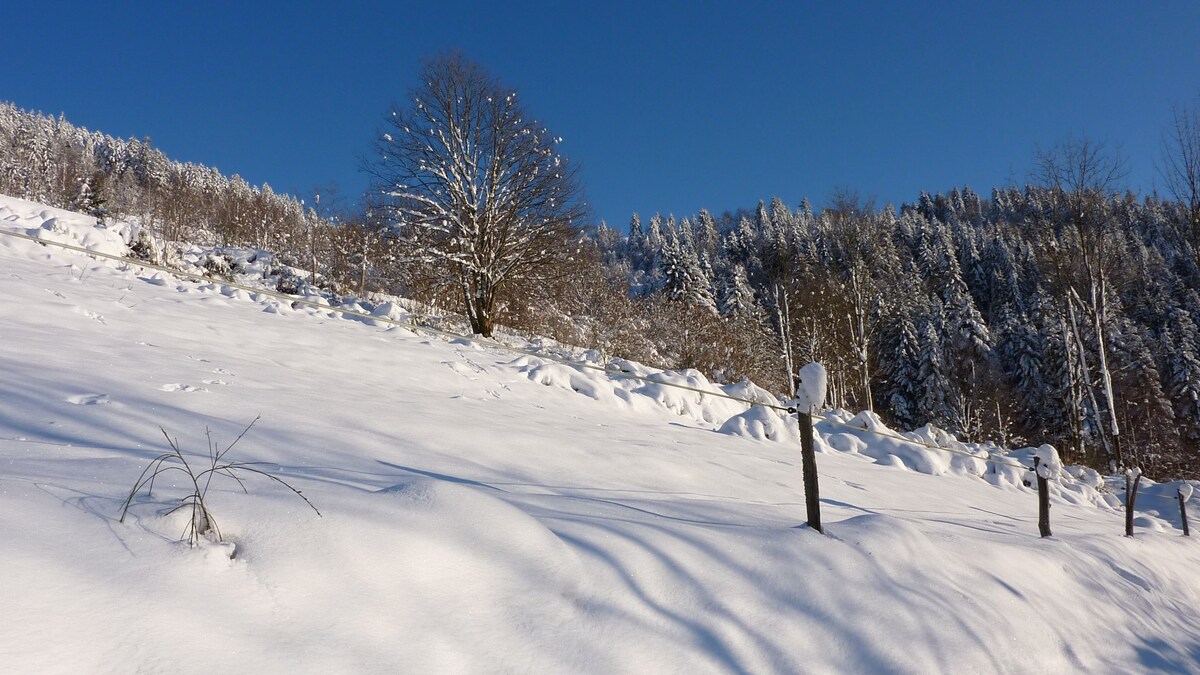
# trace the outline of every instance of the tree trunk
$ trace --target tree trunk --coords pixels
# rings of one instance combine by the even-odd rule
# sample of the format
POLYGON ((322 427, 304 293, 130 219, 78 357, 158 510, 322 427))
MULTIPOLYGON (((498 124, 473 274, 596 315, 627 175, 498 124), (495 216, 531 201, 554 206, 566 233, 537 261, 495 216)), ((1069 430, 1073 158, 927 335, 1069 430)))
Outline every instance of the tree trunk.
POLYGON ((1103 424, 1096 399, 1090 370, 1074 310, 1073 298, 1077 298, 1073 292, 1068 298, 1068 308, 1073 335, 1078 348, 1081 367, 1084 378, 1084 387, 1091 403, 1093 417, 1099 431, 1108 464, 1111 471, 1115 471, 1117 458, 1109 442, 1109 438, 1103 431, 1103 424))
POLYGON ((790 321, 786 292, 781 284, 777 283, 772 286, 775 303, 776 326, 780 342, 782 359, 786 375, 785 383, 789 391, 794 391, 796 384, 789 327, 790 321))
POLYGON ((853 303, 853 316, 851 320, 851 331, 855 344, 856 355, 858 359, 861 378, 861 384, 867 410, 874 412, 870 378, 869 355, 870 342, 866 327, 867 301, 860 276, 859 268, 855 267, 850 273, 851 299, 853 303))
POLYGON ((370 246, 370 239, 365 224, 362 231, 360 258, 360 275, 358 287, 358 296, 361 300, 365 295, 365 287, 367 278, 368 264, 368 258, 370 246))
POLYGON ((1120 441, 1120 430, 1117 419, 1113 390, 1111 372, 1108 366, 1102 319, 1106 312, 1107 300, 1105 278, 1102 269, 1099 275, 1099 290, 1094 283, 1091 288, 1094 328, 1097 336, 1100 366, 1109 413, 1113 450, 1118 465, 1124 464, 1120 441))
POLYGON ((473 333, 488 338, 492 337, 494 328, 494 321, 493 312, 495 296, 495 289, 484 279, 476 279, 473 284, 464 286, 468 315, 473 333))
POLYGON ((480 313, 476 315, 472 328, 474 333, 486 338, 492 337, 494 328, 492 316, 486 313, 480 313))
POLYGON ((1078 456, 1083 456, 1083 406, 1075 361, 1073 357, 1073 348, 1067 323, 1064 317, 1061 321, 1062 332, 1064 343, 1064 354, 1067 365, 1067 370, 1070 412, 1069 422, 1072 447, 1078 456))

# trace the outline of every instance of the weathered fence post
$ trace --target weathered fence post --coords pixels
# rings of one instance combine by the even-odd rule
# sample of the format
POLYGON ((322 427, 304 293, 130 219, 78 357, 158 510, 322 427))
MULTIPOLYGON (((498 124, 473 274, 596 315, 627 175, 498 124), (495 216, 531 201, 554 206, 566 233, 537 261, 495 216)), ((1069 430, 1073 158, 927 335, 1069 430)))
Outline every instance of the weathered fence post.
POLYGON ((1127 469, 1125 473, 1126 479, 1126 519, 1125 536, 1130 537, 1134 536, 1133 526, 1134 510, 1138 488, 1140 483, 1141 473, 1140 469, 1127 469))
POLYGON ((1183 536, 1190 536, 1186 507, 1186 503, 1192 495, 1193 490, 1191 485, 1184 484, 1179 487, 1177 491, 1177 496, 1179 504, 1183 532, 1183 536))
POLYGON ((792 403, 797 413, 801 438, 803 483, 805 494, 808 526, 823 534, 820 511, 819 479, 816 467, 814 433, 812 415, 824 405, 827 388, 827 373, 821 364, 813 362, 804 366, 796 373, 795 390, 795 398, 792 403))
POLYGON ((1038 492, 1039 511, 1038 524, 1040 536, 1044 538, 1052 535, 1050 527, 1049 512, 1050 507, 1048 481, 1042 474, 1041 465, 1041 458, 1034 456, 1034 468, 1038 492))
POLYGON ((1052 536, 1049 520, 1049 481, 1058 479, 1059 475, 1062 471, 1062 461, 1056 449, 1048 444, 1043 444, 1037 448, 1034 454, 1034 470, 1039 496, 1039 513, 1038 524, 1041 538, 1052 536))
POLYGON ((797 409, 801 437, 803 481, 807 513, 807 522, 810 527, 819 532, 823 533, 820 511, 819 482, 816 466, 814 435, 812 418, 808 411, 797 409))

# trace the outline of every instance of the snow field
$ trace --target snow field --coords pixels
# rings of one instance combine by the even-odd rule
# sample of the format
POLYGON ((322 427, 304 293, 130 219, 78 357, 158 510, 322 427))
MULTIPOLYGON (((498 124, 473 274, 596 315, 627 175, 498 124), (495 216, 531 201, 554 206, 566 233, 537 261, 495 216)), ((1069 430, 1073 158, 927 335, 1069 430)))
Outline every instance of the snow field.
MULTIPOLYGON (((1052 540, 1036 537, 1036 498, 1019 470, 987 460, 987 449, 962 443, 954 456, 921 446, 957 444, 931 428, 889 439, 875 418, 835 411, 817 424, 827 538, 800 527, 804 514, 795 426, 770 410, 467 343, 457 343, 228 290, 228 285, 182 281, 0 236, 0 570, 0 670, 8 672, 656 672, 1190 672, 1200 657, 1200 596, 1194 584, 1200 549, 1179 535, 1175 484, 1142 484, 1139 537, 1125 539, 1119 512, 1098 478, 1067 466, 1077 480, 1053 483, 1052 540), (260 413, 262 418, 229 457, 263 462, 309 497, 325 515, 321 519, 284 487, 250 476, 244 494, 232 480, 214 479, 208 501, 237 555, 210 545, 194 551, 179 543, 183 514, 165 515, 186 492, 182 482, 163 481, 118 524, 119 507, 145 463, 164 448, 160 425, 190 454, 204 453, 206 426, 223 447, 260 413)), ((0 227, 122 251, 126 229, 95 230, 89 218, 0 197, 0 227)), ((699 388, 714 387, 695 372, 659 373, 624 362, 622 368, 699 388)), ((741 383, 718 389, 741 397, 760 394, 741 383)), ((1005 456, 1031 465, 1033 448, 1005 456)), ((404 317, 396 305, 378 315, 404 317)))

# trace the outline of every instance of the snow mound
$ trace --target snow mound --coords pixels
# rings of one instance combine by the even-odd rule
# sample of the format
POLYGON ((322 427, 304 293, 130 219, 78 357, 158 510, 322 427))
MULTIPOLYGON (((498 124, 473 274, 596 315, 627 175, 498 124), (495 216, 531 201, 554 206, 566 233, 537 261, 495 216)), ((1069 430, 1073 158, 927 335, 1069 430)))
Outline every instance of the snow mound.
MULTIPOLYGON (((1099 507, 1107 510, 1120 507, 1120 501, 1104 484, 1097 473, 1083 467, 1063 467, 1049 481, 1050 496, 1067 503, 1099 507)), ((993 463, 985 479, 998 486, 1032 490, 1037 488, 1033 471, 1034 457, 1048 457, 1053 461, 1057 454, 1050 445, 1037 448, 1030 447, 1012 451, 998 458, 1003 464, 993 463), (1011 467, 1010 463, 1018 464, 1019 468, 1011 467)))
POLYGON ((887 427, 874 412, 864 411, 845 424, 831 419, 819 419, 815 427, 822 436, 841 436, 829 444, 835 449, 842 452, 854 452, 874 459, 877 463, 904 468, 926 474, 943 475, 956 466, 951 454, 922 446, 916 438, 909 440, 887 427), (849 438, 858 439, 853 443, 849 438))
POLYGON ((725 421, 718 430, 719 433, 745 437, 763 441, 778 441, 798 445, 801 439, 795 420, 776 411, 762 406, 754 406, 742 413, 736 414, 725 421))
POLYGON ((444 479, 417 476, 376 491, 372 506, 381 510, 397 531, 408 533, 400 567, 388 571, 389 576, 429 580, 433 578, 468 595, 483 594, 498 596, 502 590, 515 595, 534 591, 522 584, 535 578, 537 587, 562 596, 573 596, 583 580, 578 558, 546 526, 523 511, 488 493, 497 491, 444 479))
MULTIPOLYGON (((0 207, 0 227, 42 240, 83 248, 103 254, 120 256, 128 254, 128 241, 134 230, 133 226, 123 223, 99 225, 94 217, 59 209, 52 208, 23 200, 6 197, 0 207)), ((44 254, 45 250, 30 241, 0 236, 0 246, 24 251, 27 255, 44 254)))
MULTIPOLYGON (((746 382, 720 386, 713 384, 697 370, 669 371, 654 369, 621 359, 604 360, 593 352, 580 356, 582 365, 567 364, 527 355, 512 360, 509 365, 532 381, 548 386, 572 391, 602 402, 618 402, 624 407, 645 412, 666 410, 695 421, 716 426, 746 412, 750 404, 728 398, 733 397, 755 402, 777 404, 777 400, 764 390, 746 382)), ((791 437, 772 433, 770 439, 783 440, 791 437)))
POLYGON ((886 556, 900 549, 913 554, 912 559, 933 559, 937 548, 927 536, 912 524, 899 519, 880 514, 867 514, 849 518, 838 523, 832 528, 830 533, 834 538, 859 548, 868 555, 886 556))
POLYGON ((411 320, 411 313, 394 301, 386 301, 377 306, 370 312, 373 316, 397 322, 405 322, 411 320))

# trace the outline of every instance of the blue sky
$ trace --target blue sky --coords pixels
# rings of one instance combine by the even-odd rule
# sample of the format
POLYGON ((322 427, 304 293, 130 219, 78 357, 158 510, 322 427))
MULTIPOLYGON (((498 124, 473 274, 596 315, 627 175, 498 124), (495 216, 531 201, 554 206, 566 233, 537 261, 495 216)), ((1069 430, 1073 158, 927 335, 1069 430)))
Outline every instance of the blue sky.
POLYGON ((404 100, 422 57, 459 48, 518 90, 530 111, 565 141, 562 150, 579 164, 594 216, 623 227, 632 212, 690 214, 703 207, 718 212, 777 196, 794 205, 806 196, 819 207, 836 186, 849 186, 881 203, 914 201, 920 190, 936 192, 967 184, 979 191, 1026 179, 1036 148, 1083 135, 1120 149, 1129 161, 1129 188, 1148 193, 1159 182, 1154 168, 1173 102, 1200 104, 1200 2, 856 3, 550 2, 321 3, 300 1, 285 3, 6 3, 0 47, 0 98, 118 136, 149 137, 172 158, 206 164, 297 195, 334 180, 353 198, 367 186, 358 164, 391 103, 404 100))

